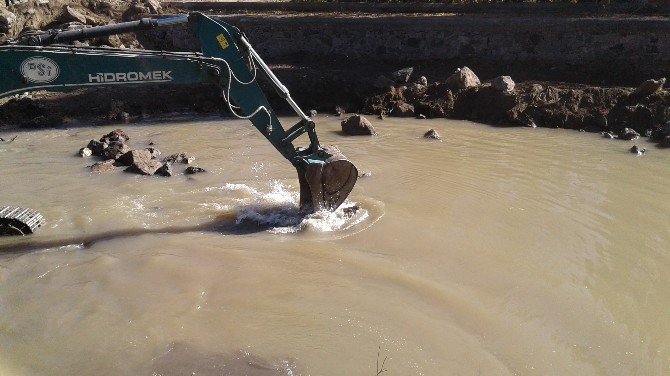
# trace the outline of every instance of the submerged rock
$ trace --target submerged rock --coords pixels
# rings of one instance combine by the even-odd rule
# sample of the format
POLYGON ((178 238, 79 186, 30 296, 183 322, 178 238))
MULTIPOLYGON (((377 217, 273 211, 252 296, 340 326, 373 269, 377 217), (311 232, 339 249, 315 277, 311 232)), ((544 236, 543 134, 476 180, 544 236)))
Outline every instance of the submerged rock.
POLYGON ((441 138, 440 136, 435 129, 430 129, 425 133, 423 137, 428 139, 441 140, 441 138))
POLYGON ((447 80, 447 84, 453 88, 462 89, 466 89, 471 87, 475 87, 481 85, 481 81, 477 76, 471 69, 466 66, 462 68, 458 68, 447 80))
POLYGON ((635 145, 634 146, 630 148, 630 152, 639 155, 643 155, 646 151, 646 149, 638 147, 639 146, 635 145))
POLYGON ((651 79, 643 82, 632 94, 633 96, 644 97, 651 95, 662 89, 666 81, 666 78, 662 78, 658 80, 651 79))
POLYGON ((90 168, 91 172, 102 173, 111 171, 116 169, 115 163, 115 159, 109 159, 109 160, 98 162, 90 166, 87 167, 90 168))
POLYGON ((510 76, 500 76, 495 78, 491 81, 492 87, 501 92, 505 93, 509 93, 513 92, 515 87, 515 83, 510 76))
POLYGON ((341 122, 342 132, 347 135, 353 136, 362 135, 375 136, 377 134, 369 120, 363 116, 359 115, 354 115, 345 120, 341 122))
POLYGON ((631 128, 625 128, 621 130, 619 134, 619 138, 623 140, 632 140, 636 139, 640 137, 640 134, 633 129, 631 128))
POLYGON ((181 152, 179 153, 173 154, 163 158, 162 162, 177 163, 189 164, 193 162, 195 159, 194 157, 189 157, 186 152, 181 152))
POLYGON ((206 172, 206 170, 202 168, 194 166, 189 166, 191 167, 186 168, 184 172, 184 173, 188 175, 193 174, 206 172))

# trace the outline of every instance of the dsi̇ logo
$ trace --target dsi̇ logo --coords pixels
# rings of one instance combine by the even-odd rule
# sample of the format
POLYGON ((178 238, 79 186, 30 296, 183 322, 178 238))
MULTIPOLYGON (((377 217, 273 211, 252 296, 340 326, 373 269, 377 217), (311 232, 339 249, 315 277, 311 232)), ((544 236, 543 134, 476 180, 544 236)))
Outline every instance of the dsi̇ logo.
POLYGON ((59 75, 60 71, 58 65, 51 59, 44 57, 32 57, 23 61, 21 65, 21 73, 26 81, 30 83, 48 83, 54 81, 59 75))

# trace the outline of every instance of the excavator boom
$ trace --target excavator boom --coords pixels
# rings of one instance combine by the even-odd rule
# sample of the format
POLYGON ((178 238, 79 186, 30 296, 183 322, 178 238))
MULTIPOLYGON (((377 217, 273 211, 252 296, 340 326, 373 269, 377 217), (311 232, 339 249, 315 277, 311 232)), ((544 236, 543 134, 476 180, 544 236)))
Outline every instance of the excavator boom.
POLYGON ((37 90, 66 91, 80 88, 131 85, 213 83, 218 85, 230 112, 238 117, 248 119, 297 170, 300 184, 300 206, 303 211, 334 210, 344 202, 353 188, 358 175, 356 167, 341 154, 337 148, 319 145, 314 122, 299 108, 286 89, 263 61, 243 34, 236 28, 222 21, 197 13, 187 15, 161 19, 146 18, 138 21, 68 31, 52 30, 24 35, 0 47, 0 98, 24 92, 37 90), (201 53, 162 52, 156 51, 81 47, 64 44, 74 41, 146 29, 170 26, 178 23, 188 23, 200 42, 201 53), (257 82, 258 72, 265 75, 281 97, 285 99, 300 118, 298 123, 288 128, 284 128, 257 82), (296 148, 292 143, 303 134, 308 134, 309 146, 296 148))

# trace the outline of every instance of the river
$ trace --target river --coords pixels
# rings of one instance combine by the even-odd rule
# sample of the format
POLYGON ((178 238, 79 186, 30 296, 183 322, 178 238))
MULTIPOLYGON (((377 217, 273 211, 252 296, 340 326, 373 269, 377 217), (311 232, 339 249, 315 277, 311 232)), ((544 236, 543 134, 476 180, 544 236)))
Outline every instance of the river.
POLYGON ((335 143, 368 177, 361 178, 345 206, 361 206, 352 218, 343 211, 302 217, 297 213, 297 180, 294 169, 246 121, 213 119, 169 121, 122 126, 137 148, 152 142, 166 154, 187 151, 207 173, 185 176, 180 165, 172 178, 138 176, 118 171, 93 175, 84 167, 94 162, 75 155, 79 148, 117 127, 80 127, 22 132, 1 131, 0 138, 18 136, 13 143, 0 143, 0 204, 30 207, 44 214, 48 223, 30 238, 0 238, 0 375, 72 375, 76 374, 153 375, 377 375, 412 375, 660 375, 670 373, 670 200, 669 153, 641 140, 630 142, 602 139, 599 135, 547 129, 501 128, 449 120, 376 120, 379 137, 343 137, 336 117, 318 117, 317 127, 322 143, 335 143), (436 128, 444 140, 431 142, 420 137, 429 128, 436 128), (650 150, 638 157, 627 151, 635 143, 650 150))

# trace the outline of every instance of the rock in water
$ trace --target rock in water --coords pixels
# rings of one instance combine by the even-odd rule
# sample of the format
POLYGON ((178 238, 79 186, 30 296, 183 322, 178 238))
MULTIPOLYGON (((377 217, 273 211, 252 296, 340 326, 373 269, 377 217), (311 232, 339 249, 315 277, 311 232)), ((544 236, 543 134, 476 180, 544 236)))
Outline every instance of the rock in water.
POLYGON ((425 133, 423 137, 428 139, 441 140, 441 138, 440 136, 435 129, 430 129, 425 133))
POLYGON ((152 159, 151 153, 147 150, 132 150, 117 158, 117 161, 121 164, 127 166, 131 166, 138 163, 143 162, 147 162, 152 159))
POLYGON ((162 162, 190 164, 196 158, 192 157, 189 157, 186 152, 183 152, 179 153, 173 154, 164 158, 163 158, 162 162))
POLYGON ((95 141, 97 140, 91 140, 87 146, 87 148, 91 150, 93 154, 98 156, 102 156, 104 151, 108 148, 109 144, 105 142, 95 141))
POLYGON ((120 141, 112 141, 109 145, 102 153, 102 157, 108 159, 117 159, 124 154, 130 151, 129 146, 120 141))
POLYGON ((138 160, 132 165, 124 170, 126 172, 131 172, 140 174, 145 175, 154 175, 157 171, 159 169, 163 166, 163 163, 155 160, 148 160, 146 161, 142 160, 138 160))
POLYGON ((625 128, 619 133, 619 138, 625 140, 632 140, 636 139, 640 137, 640 134, 633 129, 629 128, 625 128))
POLYGON ((114 170, 116 169, 116 166, 114 165, 115 161, 114 159, 110 159, 102 162, 98 162, 90 166, 87 166, 90 168, 91 172, 102 173, 114 170))
POLYGON ((400 83, 400 84, 409 82, 409 80, 413 72, 414 68, 412 67, 407 67, 394 72, 391 74, 392 78, 396 83, 400 83))
POLYGON ((358 115, 354 115, 343 121, 341 123, 342 130, 344 134, 352 136, 359 135, 369 135, 373 136, 377 135, 377 134, 369 120, 362 116, 358 115))
POLYGON ((199 173, 206 172, 206 170, 202 168, 194 166, 190 166, 192 167, 188 167, 184 172, 184 173, 189 175, 199 173))
POLYGON ((510 93, 514 91, 515 86, 514 82, 510 76, 500 76, 493 79, 491 83, 494 88, 499 91, 505 93, 510 93))
POLYGON ((89 147, 85 147, 81 149, 80 148, 79 155, 82 157, 89 157, 93 154, 91 149, 87 148, 89 147))
POLYGON ((640 155, 644 154, 646 151, 646 149, 642 148, 640 148, 636 145, 634 145, 630 150, 631 153, 636 153, 634 154, 640 155))
POLYGON ((474 72, 466 66, 462 68, 458 68, 447 80, 447 84, 452 87, 458 89, 467 89, 467 88, 479 86, 481 82, 474 72))
POLYGON ((648 96, 662 89, 666 81, 666 78, 662 78, 658 80, 651 79, 643 82, 632 94, 633 96, 644 97, 648 96))
POLYGON ((163 163, 162 167, 159 168, 156 172, 157 176, 158 175, 169 177, 174 175, 173 174, 172 164, 168 162, 164 163, 163 163))
POLYGON ((130 137, 121 129, 117 129, 103 136, 100 140, 100 142, 105 142, 109 143, 113 141, 116 141, 125 142, 130 140, 130 137))

